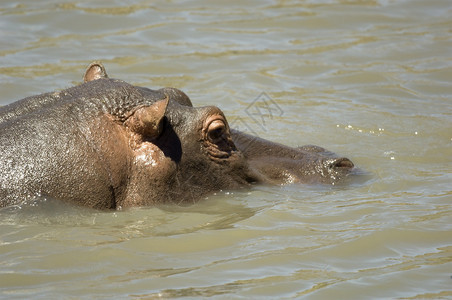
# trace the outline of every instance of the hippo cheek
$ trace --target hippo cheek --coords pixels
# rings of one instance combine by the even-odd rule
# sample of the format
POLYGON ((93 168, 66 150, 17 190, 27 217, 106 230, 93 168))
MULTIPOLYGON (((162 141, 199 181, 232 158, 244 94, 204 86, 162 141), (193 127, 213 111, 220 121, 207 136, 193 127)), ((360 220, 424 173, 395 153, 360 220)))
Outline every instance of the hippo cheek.
POLYGON ((159 154, 155 148, 148 144, 144 144, 146 145, 143 145, 138 149, 134 151, 134 164, 139 166, 148 167, 158 167, 160 163, 160 159, 158 154, 159 154))
POLYGON ((133 157, 132 174, 134 174, 134 184, 139 187, 144 194, 152 194, 158 190, 164 188, 175 175, 176 171, 176 163, 166 156, 163 151, 153 144, 145 141, 138 149, 134 150, 133 157), (146 192, 147 189, 154 189, 151 193, 146 192))
POLYGON ((134 150, 134 165, 143 171, 143 170, 150 175, 164 175, 170 173, 175 169, 174 162, 162 152, 160 148, 149 142, 144 142, 138 149, 134 150))
POLYGON ((155 145, 149 142, 142 142, 140 146, 132 150, 130 158, 130 170, 128 176, 128 183, 126 189, 126 196, 119 205, 123 208, 127 207, 152 205, 158 202, 167 200, 166 197, 169 185, 176 172, 176 164, 170 158, 166 157, 162 151, 155 145))

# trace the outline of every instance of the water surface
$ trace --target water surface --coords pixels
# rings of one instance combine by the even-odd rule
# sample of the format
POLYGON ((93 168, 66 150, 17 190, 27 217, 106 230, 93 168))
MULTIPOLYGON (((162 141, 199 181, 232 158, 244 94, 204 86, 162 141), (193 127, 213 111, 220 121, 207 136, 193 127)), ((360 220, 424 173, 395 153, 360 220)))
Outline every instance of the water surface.
POLYGON ((219 192, 189 207, 171 205, 114 212, 101 212, 69 206, 49 199, 0 210, 0 298, 53 298, 80 299, 210 297, 225 298, 388 299, 444 299, 452 297, 452 84, 452 22, 450 0, 420 1, 385 0, 375 1, 83 1, 6 1, 0 3, 0 106, 28 96, 80 84, 85 67, 93 60, 102 60, 110 76, 151 88, 171 86, 184 90, 197 106, 216 104, 223 110, 232 126, 291 146, 318 144, 347 157, 371 175, 341 186, 256 186, 249 190, 219 192))

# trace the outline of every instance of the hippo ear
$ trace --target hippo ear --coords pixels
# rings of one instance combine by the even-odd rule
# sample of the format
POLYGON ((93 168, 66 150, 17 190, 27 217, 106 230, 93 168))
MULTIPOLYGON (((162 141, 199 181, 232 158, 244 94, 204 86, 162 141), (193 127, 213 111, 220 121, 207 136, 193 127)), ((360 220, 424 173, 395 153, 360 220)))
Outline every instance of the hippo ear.
POLYGON ((139 108, 130 116, 126 122, 126 126, 127 126, 133 131, 146 137, 154 139, 159 137, 163 130, 163 126, 165 113, 168 105, 169 100, 168 96, 164 99, 156 102, 149 106, 144 106, 139 108))
POLYGON ((105 68, 100 62, 92 62, 88 67, 84 75, 84 82, 87 82, 95 80, 102 78, 108 78, 105 68))

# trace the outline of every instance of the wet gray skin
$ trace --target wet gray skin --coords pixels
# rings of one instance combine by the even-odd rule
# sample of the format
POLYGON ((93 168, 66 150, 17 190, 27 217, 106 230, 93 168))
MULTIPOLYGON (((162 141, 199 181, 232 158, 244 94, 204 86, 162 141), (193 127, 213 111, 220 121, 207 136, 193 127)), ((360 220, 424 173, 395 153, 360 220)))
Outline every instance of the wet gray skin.
POLYGON ((215 106, 193 107, 189 98, 182 91, 172 88, 155 90, 131 85, 123 81, 108 78, 104 67, 99 63, 92 63, 86 71, 83 84, 58 92, 29 97, 0 108, 0 207, 14 205, 36 197, 49 197, 97 209, 115 209, 172 202, 176 203, 193 202, 212 192, 227 189, 236 189, 259 183, 283 184, 288 183, 322 183, 333 184, 348 176, 354 168, 353 163, 346 158, 340 158, 318 146, 307 146, 294 148, 275 143, 230 129, 222 111, 215 106))

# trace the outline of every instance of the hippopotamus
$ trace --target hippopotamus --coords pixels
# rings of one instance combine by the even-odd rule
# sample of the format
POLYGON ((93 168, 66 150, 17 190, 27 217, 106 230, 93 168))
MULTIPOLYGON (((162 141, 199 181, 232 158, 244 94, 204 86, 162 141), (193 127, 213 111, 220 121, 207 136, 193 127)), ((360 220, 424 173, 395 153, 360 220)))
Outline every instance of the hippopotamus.
POLYGON ((237 189, 260 183, 276 184, 299 183, 334 184, 351 174, 355 166, 349 159, 337 156, 319 146, 289 147, 238 131, 230 128, 223 112, 217 106, 194 107, 189 97, 183 92, 175 88, 152 89, 132 85, 121 80, 109 78, 102 63, 94 62, 86 70, 83 83, 67 89, 26 98, 0 108, 0 207, 15 205, 37 197, 46 197, 97 209, 119 209, 138 206, 148 206, 163 203, 190 203, 217 191, 237 189))

